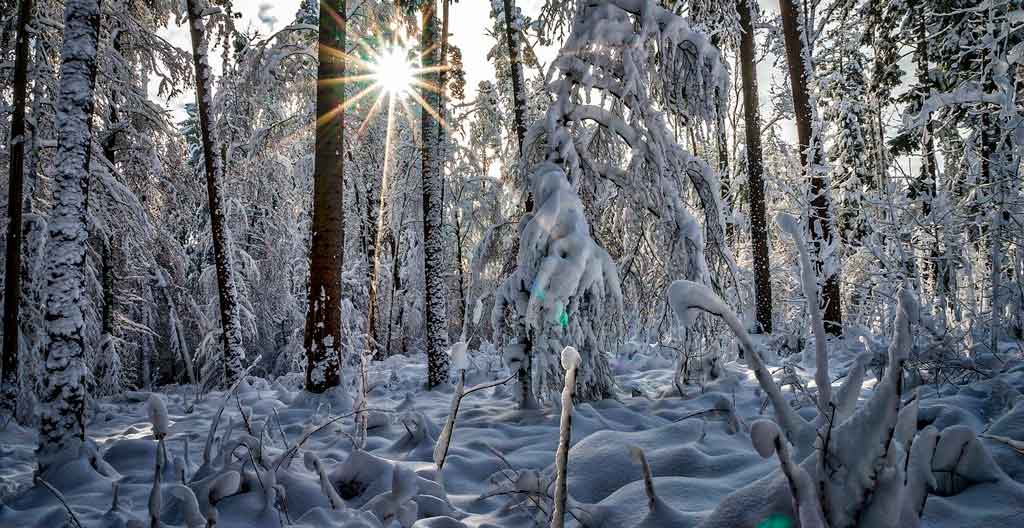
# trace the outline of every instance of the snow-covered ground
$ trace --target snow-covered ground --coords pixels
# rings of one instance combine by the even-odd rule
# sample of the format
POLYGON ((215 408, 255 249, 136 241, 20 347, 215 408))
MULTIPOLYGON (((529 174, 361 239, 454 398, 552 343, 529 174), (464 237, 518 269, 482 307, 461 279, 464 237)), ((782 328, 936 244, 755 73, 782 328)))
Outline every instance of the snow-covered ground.
MULTIPOLYGON (((297 376, 270 381, 250 377, 230 399, 216 392, 196 402, 189 388, 179 387, 162 393, 170 419, 160 521, 166 526, 193 526, 181 488, 174 486, 184 478, 199 497, 199 510, 210 518, 206 497, 214 496, 219 527, 335 526, 508 527, 543 525, 551 508, 553 464, 558 438, 558 410, 518 411, 512 385, 472 393, 462 403, 442 476, 433 462, 434 443, 448 415, 453 389, 424 391, 425 358, 397 356, 371 366, 367 450, 354 453, 353 400, 337 395, 312 396, 300 390, 297 376), (217 411, 226 400, 208 465, 203 466, 204 445, 217 411), (321 488, 318 467, 324 471, 333 489, 321 488)), ((750 424, 764 414, 764 397, 745 364, 725 363, 721 377, 703 387, 689 386, 687 398, 679 398, 672 387, 673 360, 641 345, 612 360, 621 398, 575 405, 568 473, 571 526, 623 528, 637 526, 697 526, 729 493, 779 470, 777 460, 761 458, 751 445, 750 424), (671 510, 662 509, 660 518, 650 518, 641 467, 630 448, 643 450, 652 473, 655 493, 671 510)), ((994 436, 1020 440, 1024 437, 1024 364, 1017 361, 996 377, 961 386, 921 386, 918 428, 965 425, 977 434, 1005 475, 994 482, 970 482, 971 476, 953 476, 950 496, 929 495, 922 522, 927 527, 1020 527, 1024 516, 1024 454, 994 436)), ((148 411, 148 394, 132 393, 99 402, 88 432, 100 455, 90 463, 88 455, 46 476, 85 527, 150 526, 149 506, 158 449, 148 411)), ((35 432, 11 423, 0 434, 0 527, 67 526, 66 509, 49 490, 33 485, 35 432)), ((468 374, 467 386, 504 377, 497 358, 477 353, 468 374)), ((750 526, 796 526, 789 519, 768 518, 750 526)), ((832 359, 838 377, 850 362, 840 354, 832 359)), ((814 386, 812 372, 796 370, 805 384, 814 386)), ((801 401, 787 385, 786 398, 801 401)), ((875 380, 866 381, 865 397, 875 380)))

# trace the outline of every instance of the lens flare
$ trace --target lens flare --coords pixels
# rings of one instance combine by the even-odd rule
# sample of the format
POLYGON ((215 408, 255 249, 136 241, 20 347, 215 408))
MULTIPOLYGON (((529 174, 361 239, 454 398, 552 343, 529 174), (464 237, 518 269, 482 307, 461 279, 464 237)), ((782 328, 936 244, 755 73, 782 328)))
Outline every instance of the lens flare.
POLYGON ((415 69, 408 59, 408 51, 400 47, 393 47, 380 55, 374 68, 374 76, 377 82, 384 90, 393 95, 401 95, 409 92, 412 86, 415 74, 415 69))

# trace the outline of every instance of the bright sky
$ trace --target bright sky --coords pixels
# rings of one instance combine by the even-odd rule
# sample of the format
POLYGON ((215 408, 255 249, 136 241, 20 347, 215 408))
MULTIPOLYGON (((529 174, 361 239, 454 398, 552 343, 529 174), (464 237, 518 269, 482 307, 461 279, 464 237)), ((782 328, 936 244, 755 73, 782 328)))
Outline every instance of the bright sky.
MULTIPOLYGON (((450 29, 452 42, 462 50, 466 81, 466 97, 472 99, 475 95, 476 87, 480 81, 495 78, 494 66, 487 59, 487 53, 495 43, 486 33, 493 24, 490 18, 490 0, 462 0, 450 4, 450 29)), ((264 35, 268 35, 292 22, 301 0, 235 0, 234 7, 243 17, 236 23, 239 28, 253 27, 261 29, 264 35)), ((769 90, 775 77, 777 83, 783 82, 784 71, 773 67, 770 58, 757 65, 762 109, 769 99, 769 90)), ((192 49, 187 26, 170 26, 163 34, 172 44, 186 50, 192 49)), ((536 18, 544 0, 516 0, 516 5, 528 16, 536 18)), ((183 107, 185 103, 193 101, 194 97, 187 93, 167 104, 174 111, 176 120, 184 118, 183 107)), ((783 137, 795 142, 795 127, 791 121, 780 122, 783 137)), ((557 52, 557 48, 536 49, 542 63, 549 63, 557 52)), ((219 53, 210 53, 210 59, 214 72, 218 74, 221 70, 219 53)), ((777 11, 778 6, 775 0, 759 0, 762 8, 768 11, 777 11)))
MULTIPOLYGON (((491 27, 489 0, 463 0, 450 5, 450 23, 451 41, 462 50, 467 86, 467 97, 472 98, 480 81, 494 78, 493 65, 488 62, 486 55, 493 45, 493 41, 487 36, 487 29, 491 27)), ((240 28, 252 27, 259 28, 264 35, 268 35, 292 21, 300 3, 300 0, 235 0, 234 9, 243 15, 236 25, 240 28)), ((191 44, 187 26, 169 26, 163 34, 168 41, 182 49, 191 51, 191 44)), ((187 93, 169 102, 169 106, 175 111, 176 119, 184 117, 183 105, 195 98, 187 93)), ((516 0, 517 5, 529 16, 536 16, 543 0, 516 0)), ((210 53, 210 61, 214 72, 219 74, 221 67, 219 53, 210 53)), ((552 57, 557 50, 549 50, 550 56, 546 57, 544 52, 540 51, 542 60, 552 57)))

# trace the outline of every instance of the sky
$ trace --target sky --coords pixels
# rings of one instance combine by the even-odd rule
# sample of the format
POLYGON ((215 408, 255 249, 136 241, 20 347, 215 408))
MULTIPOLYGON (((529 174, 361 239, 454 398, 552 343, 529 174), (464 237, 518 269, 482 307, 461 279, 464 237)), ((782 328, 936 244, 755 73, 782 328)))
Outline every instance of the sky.
MULTIPOLYGON (((493 45, 493 40, 486 34, 491 25, 489 0, 462 0, 449 6, 451 41, 462 50, 466 81, 466 96, 470 99, 474 96, 478 82, 487 79, 493 79, 495 75, 493 66, 487 59, 486 55, 493 45)), ((240 28, 253 27, 268 35, 284 27, 293 20, 299 5, 300 0, 234 0, 234 10, 241 12, 242 18, 235 24, 240 28)), ((192 50, 187 25, 179 26, 172 24, 161 33, 170 42, 181 49, 192 50)), ((175 113, 176 119, 184 118, 183 106, 194 99, 190 92, 168 102, 167 106, 175 113)), ((529 16, 536 16, 544 0, 517 0, 517 5, 529 16)), ((211 53, 209 57, 214 72, 219 72, 221 68, 219 53, 211 53)), ((557 50, 539 50, 542 59, 553 57, 557 50)))
MULTIPOLYGON (((494 65, 487 60, 487 53, 495 43, 486 33, 493 23, 490 18, 490 0, 462 0, 450 4, 450 40, 462 50, 466 83, 466 100, 473 100, 479 81, 495 78, 494 65)), ((266 36, 286 26, 293 20, 301 0, 234 0, 234 9, 243 15, 236 25, 240 28, 257 28, 266 36)), ((785 81, 781 78, 786 72, 773 67, 771 57, 758 64, 758 76, 762 117, 765 118, 764 108, 770 97, 770 86, 785 81)), ((187 26, 178 26, 171 24, 161 34, 171 43, 185 50, 192 50, 187 26)), ((175 115, 175 120, 184 119, 184 104, 195 100, 189 91, 166 103, 175 115)), ((516 4, 526 15, 535 19, 544 0, 516 0, 516 4)), ((796 141, 795 127, 792 121, 786 120, 779 123, 782 136, 789 141, 796 141)), ((541 63, 548 64, 557 53, 557 48, 535 48, 541 63)), ((209 57, 214 72, 221 72, 220 53, 211 53, 209 57)), ((761 7, 767 11, 777 11, 777 4, 771 0, 760 0, 761 7)), ((155 85, 150 89, 155 95, 155 85)))

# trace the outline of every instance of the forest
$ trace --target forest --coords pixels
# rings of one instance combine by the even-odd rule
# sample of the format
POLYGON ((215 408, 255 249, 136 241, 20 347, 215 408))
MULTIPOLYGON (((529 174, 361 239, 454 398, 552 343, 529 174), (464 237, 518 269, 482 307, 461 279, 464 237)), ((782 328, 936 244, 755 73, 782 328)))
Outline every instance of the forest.
POLYGON ((1024 527, 1024 5, 1014 0, 0 0, 0 177, 3 181, 3 347, 0 353, 0 528, 662 528, 933 528, 1024 527))

